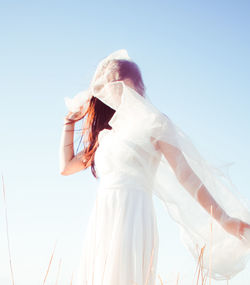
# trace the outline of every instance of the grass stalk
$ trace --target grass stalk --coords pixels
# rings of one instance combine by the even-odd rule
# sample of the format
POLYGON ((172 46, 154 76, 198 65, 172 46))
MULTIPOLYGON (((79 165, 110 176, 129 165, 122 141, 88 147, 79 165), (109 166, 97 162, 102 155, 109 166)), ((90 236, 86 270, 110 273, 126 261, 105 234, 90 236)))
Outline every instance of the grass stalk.
POLYGON ((11 277, 12 285, 16 284, 15 283, 14 278, 14 272, 12 263, 11 252, 10 242, 9 233, 8 219, 7 212, 7 204, 6 200, 5 185, 3 175, 2 173, 2 186, 4 202, 5 214, 5 219, 6 231, 8 247, 9 261, 10 269, 11 273, 11 277))
POLYGON ((44 285, 47 279, 48 274, 51 266, 54 255, 55 250, 57 241, 56 241, 52 254, 50 258, 49 264, 47 270, 43 281, 43 285, 44 285))

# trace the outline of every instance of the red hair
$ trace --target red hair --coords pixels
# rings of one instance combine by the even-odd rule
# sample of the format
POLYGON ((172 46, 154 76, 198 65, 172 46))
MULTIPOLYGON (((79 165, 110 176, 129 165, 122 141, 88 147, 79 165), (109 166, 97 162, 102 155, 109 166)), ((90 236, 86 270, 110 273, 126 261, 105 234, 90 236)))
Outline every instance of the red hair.
MULTIPOLYGON (((81 139, 81 141, 84 136, 84 146, 82 158, 85 168, 91 167, 91 171, 95 178, 98 178, 96 173, 94 156, 97 148, 99 146, 98 137, 99 132, 106 128, 107 129, 111 129, 112 127, 108 125, 108 123, 116 111, 109 107, 96 97, 92 96, 88 108, 83 116, 74 122, 84 119, 83 124, 81 139)), ((135 90, 143 97, 145 93, 145 87, 142 78, 140 70, 137 64, 132 61, 124 60, 112 60, 115 62, 118 74, 119 74, 119 80, 130 79, 133 83, 135 90)), ((70 124, 71 122, 67 123, 70 124)))

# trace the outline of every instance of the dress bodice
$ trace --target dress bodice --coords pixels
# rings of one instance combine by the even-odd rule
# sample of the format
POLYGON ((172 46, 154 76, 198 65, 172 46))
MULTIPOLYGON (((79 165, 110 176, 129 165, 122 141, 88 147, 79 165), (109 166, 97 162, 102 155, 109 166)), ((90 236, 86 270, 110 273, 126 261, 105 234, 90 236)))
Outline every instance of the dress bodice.
POLYGON ((126 140, 126 138, 120 136, 113 130, 104 129, 98 134, 99 145, 95 154, 95 161, 97 173, 100 180, 100 185, 107 187, 126 187, 130 185, 134 188, 140 188, 151 193, 154 180, 154 175, 160 160, 161 154, 155 149, 153 145, 148 147, 152 148, 152 152, 146 152, 136 144, 132 144, 130 140, 126 140))

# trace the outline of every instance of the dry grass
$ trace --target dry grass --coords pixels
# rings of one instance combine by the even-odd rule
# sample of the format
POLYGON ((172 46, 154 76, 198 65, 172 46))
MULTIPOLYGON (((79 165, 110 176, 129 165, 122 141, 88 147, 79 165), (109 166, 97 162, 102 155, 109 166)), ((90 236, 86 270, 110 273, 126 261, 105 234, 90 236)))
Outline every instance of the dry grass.
POLYGON ((43 282, 43 285, 46 283, 47 277, 51 266, 54 255, 55 250, 56 246, 56 243, 58 242, 56 242, 52 253, 50 258, 48 266, 46 272, 43 282))
POLYGON ((59 279, 61 266, 62 261, 61 257, 59 262, 57 274, 56 281, 55 285, 56 285, 60 284, 58 283, 59 279))
MULTIPOLYGON (((198 285, 207 285, 207 277, 209 277, 209 285, 211 285, 211 273, 212 269, 211 266, 212 262, 212 258, 211 251, 209 253, 209 276, 205 275, 204 271, 203 262, 203 257, 205 246, 201 248, 198 259, 193 281, 193 284, 198 285)), ((4 203, 5 213, 6 232, 8 247, 9 263, 11 275, 11 279, 12 285, 15 285, 14 273, 11 255, 11 251, 9 234, 8 217, 7 208, 6 195, 4 179, 2 174, 2 186, 4 203)), ((52 251, 49 261, 45 275, 43 281, 43 285, 47 284, 46 283, 47 279, 55 253, 57 240, 52 251)), ((158 276, 160 285, 183 285, 179 282, 180 278, 180 274, 178 273, 177 279, 175 284, 171 284, 163 281, 159 274, 158 276)), ((213 216, 212 207, 210 212, 211 220, 210 224, 211 228, 210 235, 210 249, 212 244, 212 234, 213 216)), ((60 259, 58 267, 57 275, 55 285, 59 285, 59 279, 61 267, 62 260, 60 259)), ((72 273, 69 285, 74 285, 73 280, 73 273, 72 273)), ((150 263, 152 266, 152 259, 150 263)), ((230 283, 227 281, 227 285, 230 283)), ((149 270, 151 270, 151 265, 149 270)), ((153 251, 152 254, 153 256, 153 251)))
POLYGON ((8 222, 7 207, 6 196, 5 189, 5 185, 3 175, 2 176, 2 182, 3 198, 4 200, 5 216, 6 234, 7 236, 8 252, 9 256, 9 262, 11 274, 11 278, 12 284, 13 285, 15 284, 14 277, 14 272, 12 262, 10 245, 9 232, 8 222))

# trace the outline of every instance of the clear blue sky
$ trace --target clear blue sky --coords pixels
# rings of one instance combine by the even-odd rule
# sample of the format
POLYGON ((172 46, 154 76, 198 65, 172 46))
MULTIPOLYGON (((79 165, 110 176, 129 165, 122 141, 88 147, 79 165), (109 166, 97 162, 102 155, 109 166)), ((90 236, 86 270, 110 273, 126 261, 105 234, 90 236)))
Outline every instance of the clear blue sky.
MULTIPOLYGON (((48 277, 48 284, 55 284, 58 261, 62 258, 60 285, 69 284, 70 276, 76 264, 82 239, 95 198, 97 183, 89 170, 67 177, 59 175, 58 150, 64 116, 66 112, 63 99, 87 87, 99 61, 115 50, 125 48, 133 60, 140 66, 149 97, 154 104, 169 116, 191 137, 202 154, 213 163, 219 165, 234 162, 230 172, 233 182, 246 200, 250 199, 249 171, 250 167, 250 86, 249 77, 250 59, 249 55, 250 43, 250 2, 221 0, 199 1, 130 1, 24 1, 1 1, 0 12, 1 41, 0 50, 0 87, 1 95, 0 114, 1 118, 0 165, 5 180, 11 245, 16 284, 21 285, 41 284, 56 240, 58 239, 54 262, 48 277)), ((192 258, 181 243, 177 225, 171 220, 162 204, 155 200, 160 236, 159 272, 165 280, 170 282, 180 272, 180 284, 191 284, 188 275, 193 276, 196 268, 192 258)), ((4 219, 0 220, 0 284, 10 284, 10 277, 4 219)), ((250 265, 228 284, 249 285, 250 265)), ((3 198, 1 194, 1 214, 4 218, 3 198)), ((226 284, 221 282, 211 284, 226 284)))

